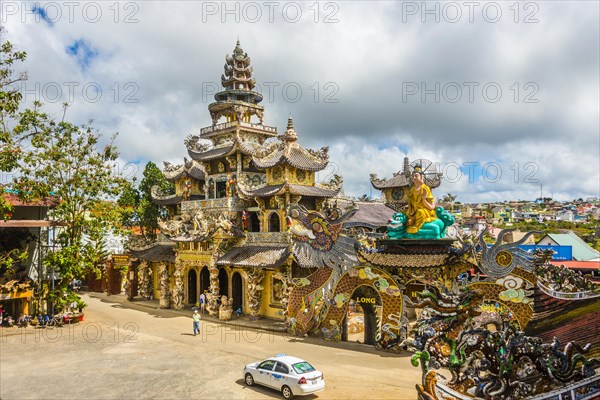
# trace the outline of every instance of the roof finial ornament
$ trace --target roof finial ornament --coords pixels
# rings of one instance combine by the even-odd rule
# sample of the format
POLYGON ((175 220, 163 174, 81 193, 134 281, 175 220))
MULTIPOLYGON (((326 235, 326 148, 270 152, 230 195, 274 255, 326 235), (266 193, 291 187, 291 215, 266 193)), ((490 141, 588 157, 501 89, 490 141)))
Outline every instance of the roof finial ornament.
POLYGON ((294 129, 293 120, 291 113, 288 119, 287 129, 285 133, 282 138, 285 141, 289 143, 294 142, 297 140, 297 134, 294 129))

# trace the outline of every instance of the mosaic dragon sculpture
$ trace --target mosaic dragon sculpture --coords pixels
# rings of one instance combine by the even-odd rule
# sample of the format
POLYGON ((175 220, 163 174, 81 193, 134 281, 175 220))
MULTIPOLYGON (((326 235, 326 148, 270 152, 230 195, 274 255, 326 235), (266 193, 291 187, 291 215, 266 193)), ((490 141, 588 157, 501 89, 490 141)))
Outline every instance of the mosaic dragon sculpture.
POLYGON ((500 320, 481 318, 480 295, 475 291, 468 289, 450 292, 436 289, 420 293, 421 301, 417 306, 425 307, 405 345, 415 352, 411 360, 414 366, 421 365, 424 381, 416 386, 420 399, 430 400, 450 397, 464 399, 480 398, 493 399, 518 399, 545 394, 557 390, 567 390, 574 385, 578 387, 578 393, 589 395, 594 392, 600 395, 600 386, 595 371, 600 365, 600 360, 585 357, 590 347, 569 342, 563 349, 556 337, 549 345, 538 338, 525 336, 512 321, 509 313, 502 315, 500 320), (450 382, 434 371, 443 367, 451 372, 450 382))
POLYGON ((308 211, 304 206, 294 205, 288 209, 288 214, 292 239, 292 251, 300 266, 304 268, 317 268, 315 272, 306 277, 291 279, 294 288, 290 294, 288 306, 288 322, 290 333, 301 335, 317 328, 327 313, 329 302, 324 300, 330 298, 336 284, 344 272, 358 264, 358 260, 355 253, 354 240, 341 234, 343 222, 355 214, 357 210, 351 210, 343 213, 337 208, 326 208, 322 212, 308 211))

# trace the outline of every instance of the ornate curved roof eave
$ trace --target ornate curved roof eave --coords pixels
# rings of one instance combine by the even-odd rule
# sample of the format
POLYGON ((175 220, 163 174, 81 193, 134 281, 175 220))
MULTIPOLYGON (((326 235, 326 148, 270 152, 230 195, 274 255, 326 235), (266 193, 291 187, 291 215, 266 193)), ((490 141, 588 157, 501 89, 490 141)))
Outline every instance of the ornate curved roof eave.
POLYGON ((290 194, 297 195, 312 197, 318 197, 325 198, 334 197, 339 194, 342 188, 341 186, 334 188, 326 188, 318 186, 308 186, 293 184, 287 184, 288 189, 290 194))
POLYGON ((164 194, 160 193, 157 186, 153 186, 151 189, 151 194, 152 200, 155 204, 164 206, 169 205, 174 205, 178 204, 182 201, 183 197, 175 194, 164 194))
POLYGON ((184 159, 184 165, 180 165, 172 166, 168 162, 164 162, 165 166, 163 170, 163 174, 166 180, 172 182, 176 182, 184 176, 188 176, 189 177, 200 181, 204 181, 206 175, 204 170, 202 166, 197 161, 184 159))
POLYGON ((389 179, 384 178, 380 179, 377 178, 376 175, 372 175, 370 180, 372 185, 375 189, 381 190, 387 188, 403 187, 410 185, 409 179, 404 175, 400 173, 389 179))
POLYGON ((237 189, 241 196, 247 199, 251 199, 255 197, 261 198, 264 197, 268 197, 285 193, 285 184, 266 186, 261 187, 256 189, 250 189, 240 182, 237 182, 237 189))
POLYGON ((261 158, 257 156, 253 156, 253 161, 258 168, 271 168, 281 164, 287 164, 302 170, 315 172, 320 171, 326 168, 329 162, 328 157, 324 152, 313 156, 309 151, 297 145, 296 145, 287 150, 284 145, 281 145, 271 149, 271 153, 261 158))
POLYGON ((188 153, 192 159, 196 161, 203 162, 210 161, 230 154, 232 150, 235 150, 235 146, 233 143, 232 145, 223 147, 215 148, 202 152, 197 152, 192 149, 188 148, 188 153))
POLYGON ((206 173, 202 165, 193 160, 186 161, 185 166, 185 174, 191 178, 201 181, 205 181, 206 177, 206 173))

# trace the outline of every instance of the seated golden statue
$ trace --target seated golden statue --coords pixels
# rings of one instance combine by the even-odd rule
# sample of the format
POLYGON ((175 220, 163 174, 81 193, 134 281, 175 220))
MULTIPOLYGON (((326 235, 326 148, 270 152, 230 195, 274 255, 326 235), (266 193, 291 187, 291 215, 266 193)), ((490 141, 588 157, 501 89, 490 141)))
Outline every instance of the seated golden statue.
POLYGON ((413 183, 408 195, 408 209, 406 213, 401 212, 395 213, 388 223, 387 232, 389 239, 439 239, 444 238, 446 228, 454 223, 454 217, 448 212, 441 207, 435 207, 434 200, 430 187, 424 183, 424 175, 420 166, 416 166, 411 176, 413 183))
POLYGON ((434 200, 431 189, 424 182, 424 175, 420 167, 415 167, 415 168, 411 176, 413 183, 408 196, 408 210, 407 215, 408 219, 406 229, 406 233, 415 234, 420 230, 424 223, 431 222, 437 219, 435 208, 434 200))

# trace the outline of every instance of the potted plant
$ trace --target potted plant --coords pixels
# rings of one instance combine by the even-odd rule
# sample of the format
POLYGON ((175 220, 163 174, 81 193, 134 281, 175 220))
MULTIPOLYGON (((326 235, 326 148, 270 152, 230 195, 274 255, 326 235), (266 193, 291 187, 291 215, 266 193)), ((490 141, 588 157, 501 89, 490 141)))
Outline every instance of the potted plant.
POLYGON ((77 306, 79 313, 79 314, 78 318, 80 322, 83 321, 84 317, 83 309, 88 305, 82 300, 80 298, 77 302, 77 306))

